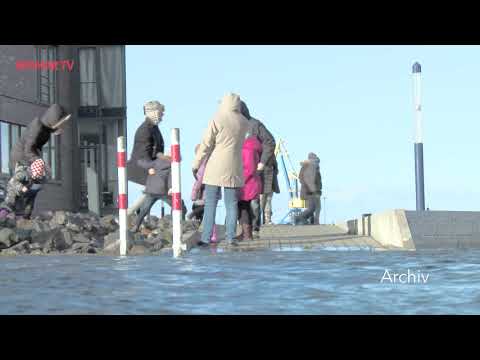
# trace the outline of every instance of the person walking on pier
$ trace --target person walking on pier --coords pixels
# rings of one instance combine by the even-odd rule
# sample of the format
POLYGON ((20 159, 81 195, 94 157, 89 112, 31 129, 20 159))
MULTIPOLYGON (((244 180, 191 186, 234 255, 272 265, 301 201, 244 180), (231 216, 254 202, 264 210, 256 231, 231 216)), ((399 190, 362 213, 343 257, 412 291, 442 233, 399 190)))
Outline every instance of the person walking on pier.
MULTIPOLYGON (((164 201, 172 208, 171 186, 172 188, 171 164, 171 160, 158 152, 156 160, 150 161, 142 159, 138 160, 137 164, 148 172, 145 190, 145 200, 140 208, 140 210, 132 230, 134 232, 138 231, 145 217, 150 211, 153 205, 160 199, 164 201)), ((182 218, 184 221, 187 210, 185 205, 182 199, 182 218)))
POLYGON ((220 188, 224 187, 224 197, 226 212, 226 241, 231 245, 238 245, 235 239, 237 222, 238 206, 237 190, 244 185, 242 159, 242 147, 249 124, 248 119, 241 114, 241 100, 238 95, 230 93, 222 98, 218 111, 208 125, 197 153, 193 162, 192 171, 195 178, 204 159, 208 158, 202 182, 205 186, 205 205, 201 243, 208 244, 211 238, 214 224, 218 199, 217 194, 220 188))
POLYGON ((257 167, 260 161, 262 150, 262 145, 256 136, 252 136, 251 133, 247 133, 243 146, 242 152, 243 174, 245 183, 239 192, 239 201, 238 205, 239 209, 239 222, 242 229, 241 235, 237 236, 237 240, 252 240, 253 238, 252 230, 253 218, 253 210, 251 205, 251 201, 258 200, 262 186, 260 176, 257 171, 257 167))
POLYGON ((278 173, 278 167, 275 155, 275 151, 276 143, 274 137, 261 121, 251 116, 246 103, 242 101, 242 107, 241 112, 250 121, 250 131, 252 135, 257 137, 262 146, 262 154, 257 169, 260 175, 262 187, 260 199, 251 200, 251 204, 254 218, 253 223, 253 233, 254 237, 258 237, 259 232, 262 221, 262 212, 263 214, 263 224, 271 224, 272 210, 272 201, 273 193, 280 193, 280 190, 277 177, 278 173))
MULTIPOLYGON (((158 124, 162 121, 165 109, 164 105, 156 101, 149 101, 144 104, 144 113, 145 117, 144 121, 135 132, 133 148, 130 159, 127 163, 127 170, 128 180, 141 185, 145 185, 147 180, 148 173, 148 169, 144 169, 139 163, 140 160, 153 161, 157 158, 158 153, 164 154, 164 140, 160 131, 158 124)), ((137 200, 135 204, 130 210, 130 212, 136 211, 140 207, 145 200, 145 195, 137 200)), ((167 156, 165 160, 169 159, 167 156)))
POLYGON ((301 163, 302 166, 299 174, 299 178, 301 185, 301 193, 300 195, 301 199, 306 200, 308 208, 295 218, 295 224, 305 224, 309 223, 309 219, 313 216, 313 224, 318 225, 319 223, 320 213, 321 207, 320 198, 322 194, 322 183, 319 165, 320 161, 316 154, 310 152, 307 160, 301 163))

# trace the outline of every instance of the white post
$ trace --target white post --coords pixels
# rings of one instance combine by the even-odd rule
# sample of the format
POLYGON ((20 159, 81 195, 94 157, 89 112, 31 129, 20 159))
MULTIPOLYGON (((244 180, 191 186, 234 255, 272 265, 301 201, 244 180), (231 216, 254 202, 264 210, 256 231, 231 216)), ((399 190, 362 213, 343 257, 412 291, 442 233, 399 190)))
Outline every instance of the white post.
POLYGON ((174 128, 171 132, 171 146, 172 168, 172 221, 173 251, 174 257, 179 257, 186 248, 182 243, 182 230, 181 221, 182 211, 181 188, 181 180, 180 165, 181 161, 180 154, 179 128, 174 128))
POLYGON ((117 138, 117 156, 118 178, 118 198, 119 220, 119 229, 120 255, 125 256, 127 252, 127 236, 128 232, 127 219, 127 209, 128 205, 127 192, 126 159, 125 140, 123 136, 117 138))

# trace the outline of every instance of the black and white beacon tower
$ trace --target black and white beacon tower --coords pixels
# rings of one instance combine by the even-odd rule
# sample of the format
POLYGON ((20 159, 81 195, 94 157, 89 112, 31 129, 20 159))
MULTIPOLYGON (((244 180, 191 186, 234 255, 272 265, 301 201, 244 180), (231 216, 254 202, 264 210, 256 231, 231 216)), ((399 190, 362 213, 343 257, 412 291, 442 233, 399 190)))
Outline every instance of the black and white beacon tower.
POLYGON ((416 194, 416 211, 425 211, 424 175, 423 146, 422 121, 421 92, 421 65, 417 62, 415 62, 412 69, 413 81, 414 106, 416 127, 414 148, 415 156, 415 172, 416 194))

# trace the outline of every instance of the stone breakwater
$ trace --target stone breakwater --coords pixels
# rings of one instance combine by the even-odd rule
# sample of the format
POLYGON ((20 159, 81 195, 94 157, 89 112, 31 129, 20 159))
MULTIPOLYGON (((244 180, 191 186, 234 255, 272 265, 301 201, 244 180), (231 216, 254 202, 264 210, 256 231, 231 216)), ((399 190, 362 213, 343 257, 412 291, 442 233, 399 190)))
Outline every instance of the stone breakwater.
MULTIPOLYGON (((100 217, 92 213, 73 213, 62 211, 45 212, 30 220, 20 219, 9 217, 0 220, 0 255, 57 255, 62 254, 71 255, 82 254, 119 255, 119 227, 117 219, 112 215, 100 217)), ((172 241, 172 227, 170 215, 160 219, 155 216, 151 216, 146 218, 139 232, 135 233, 129 232, 129 242, 128 255, 156 254, 171 247, 172 241)), ((197 227, 193 222, 185 221, 182 227, 184 233, 196 231, 197 227)))

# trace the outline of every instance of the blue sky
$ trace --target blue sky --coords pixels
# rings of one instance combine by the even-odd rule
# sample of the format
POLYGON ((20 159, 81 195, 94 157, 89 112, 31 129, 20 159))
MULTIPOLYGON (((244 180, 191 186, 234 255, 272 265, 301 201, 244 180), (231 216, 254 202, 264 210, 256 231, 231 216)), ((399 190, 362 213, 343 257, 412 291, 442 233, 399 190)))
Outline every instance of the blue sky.
MULTIPOLYGON (((477 210, 480 199, 478 162, 480 119, 480 46, 203 46, 126 46, 127 83, 128 152, 132 147, 135 130, 143 120, 142 104, 148 100, 158 100, 166 106, 164 120, 160 126, 166 145, 170 147, 170 128, 177 127, 181 130, 182 170, 182 192, 190 210, 191 204, 188 200, 193 182, 191 171, 194 147, 199 141, 223 94, 236 91, 246 102, 253 116, 261 120, 277 138, 283 138, 296 168, 311 150, 319 156, 326 206, 320 220, 330 223, 356 217, 365 212, 378 212, 392 208, 415 210, 414 147, 414 122, 411 68, 415 60, 422 64, 425 180, 426 206, 433 210, 477 210)), ((282 193, 273 198, 273 221, 278 221, 288 212, 288 199, 283 174, 279 173, 279 181, 282 193)), ((130 204, 140 193, 140 187, 130 182, 129 187, 130 204)), ((219 203, 217 222, 224 221, 223 203, 219 203)), ((158 213, 158 205, 151 212, 158 213)))

